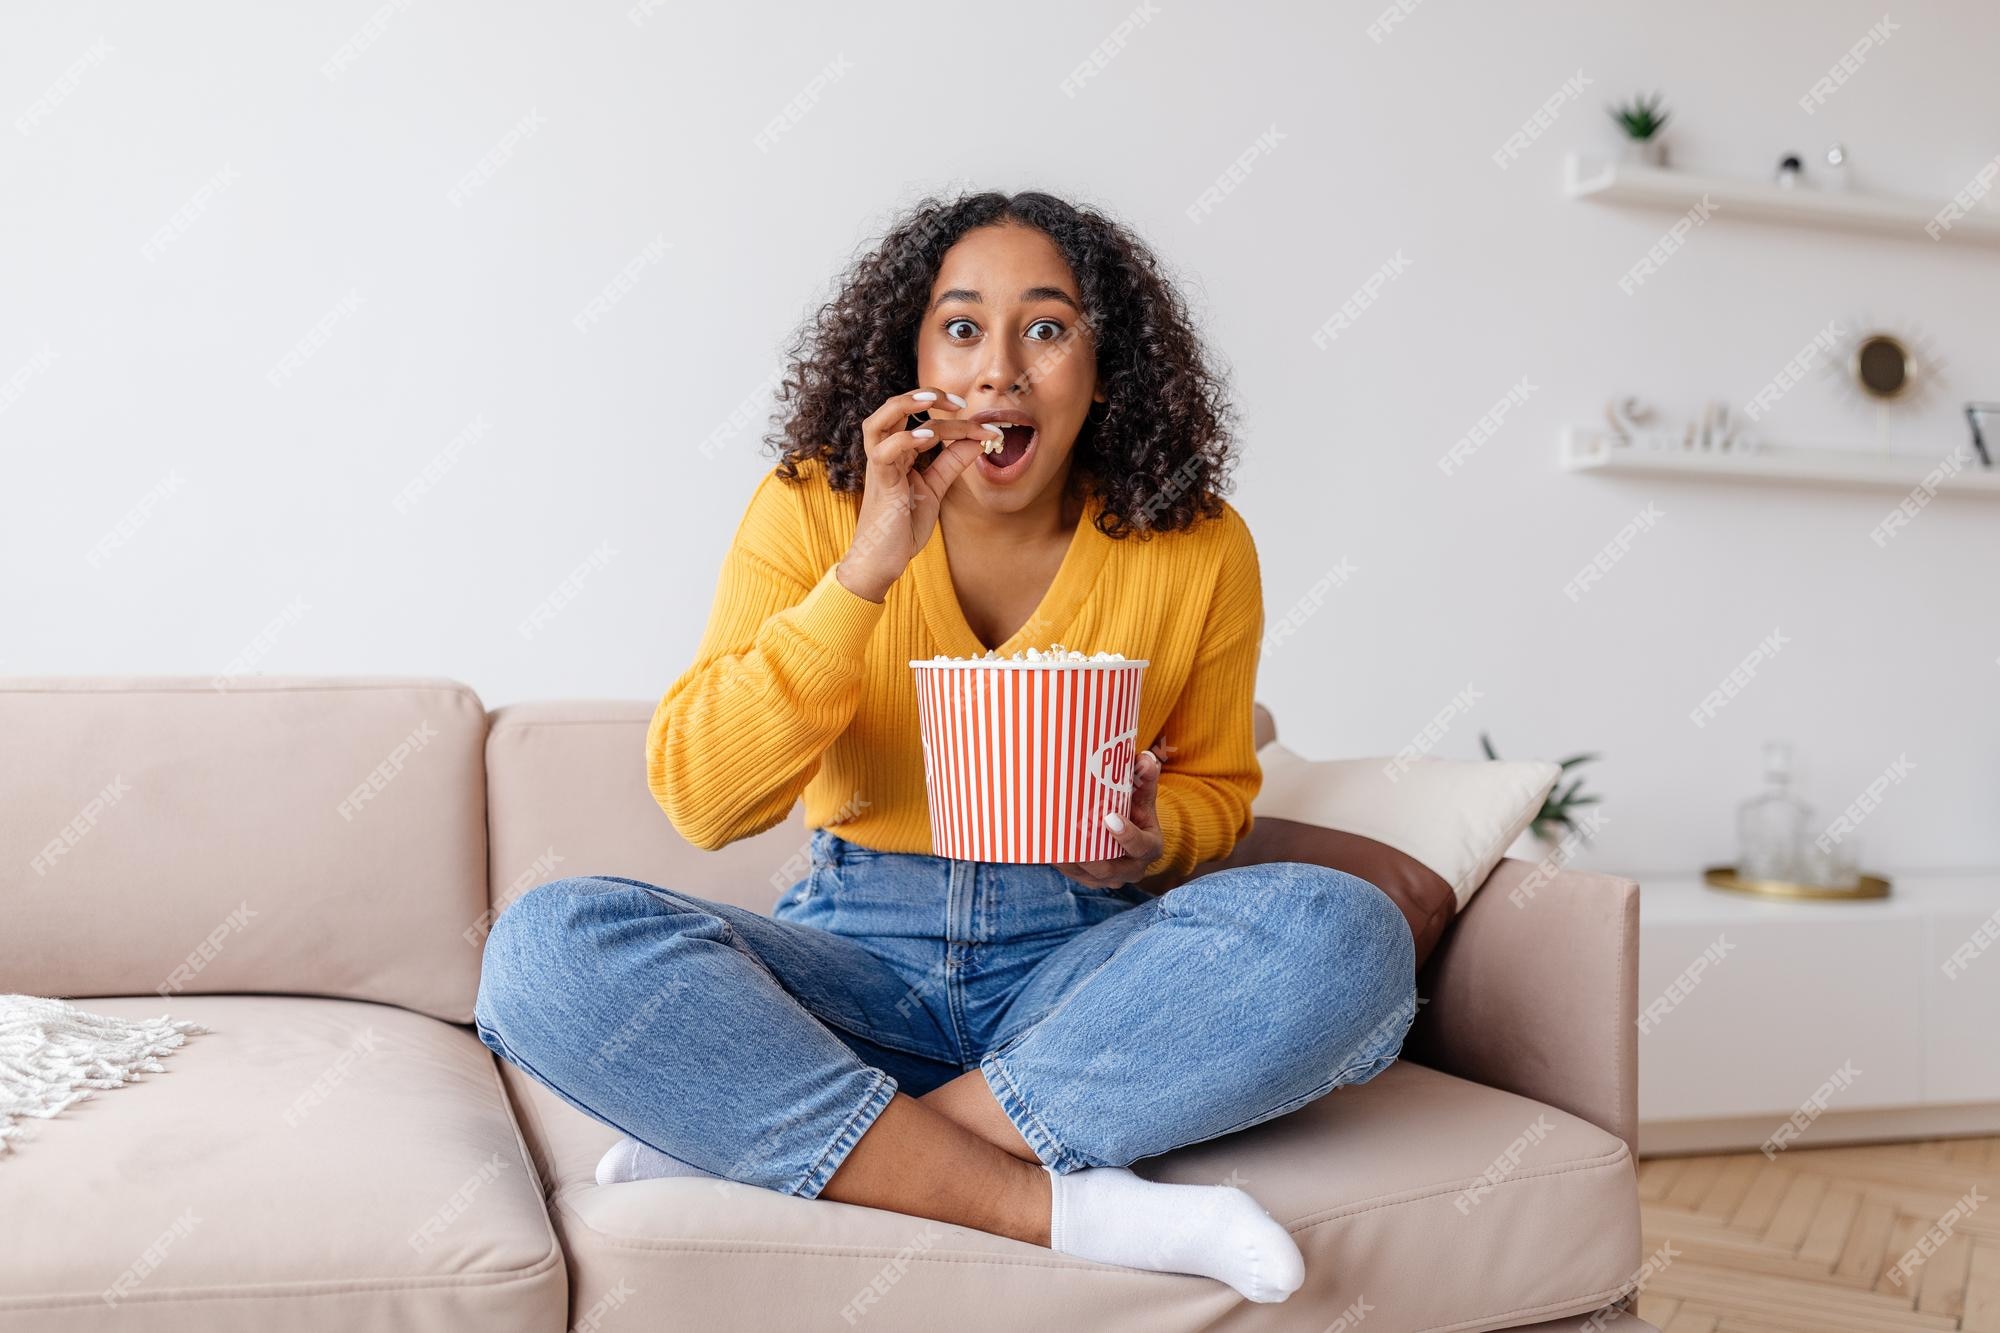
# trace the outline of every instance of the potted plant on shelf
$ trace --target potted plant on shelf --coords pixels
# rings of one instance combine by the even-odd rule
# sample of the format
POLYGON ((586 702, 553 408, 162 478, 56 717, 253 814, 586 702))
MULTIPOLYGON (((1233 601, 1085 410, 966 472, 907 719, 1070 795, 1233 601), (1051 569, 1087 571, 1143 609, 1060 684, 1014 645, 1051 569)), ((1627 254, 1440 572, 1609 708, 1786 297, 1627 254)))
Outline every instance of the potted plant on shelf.
POLYGON ((1661 94, 1655 93, 1649 97, 1641 95, 1624 104, 1606 108, 1623 133, 1621 160, 1657 167, 1667 166, 1666 147, 1660 135, 1672 114, 1661 106, 1661 94))
MULTIPOLYGON (((1560 761, 1557 780, 1530 825, 1508 850, 1508 856, 1541 862, 1554 854, 1564 836, 1574 834, 1579 842, 1587 842, 1595 829, 1583 826, 1578 812, 1584 807, 1601 802, 1600 796, 1581 794, 1582 777, 1571 774, 1571 770, 1600 758, 1596 753, 1581 753, 1560 761)), ((1488 735, 1482 731, 1480 738, 1481 749, 1489 760, 1499 759, 1488 735)))

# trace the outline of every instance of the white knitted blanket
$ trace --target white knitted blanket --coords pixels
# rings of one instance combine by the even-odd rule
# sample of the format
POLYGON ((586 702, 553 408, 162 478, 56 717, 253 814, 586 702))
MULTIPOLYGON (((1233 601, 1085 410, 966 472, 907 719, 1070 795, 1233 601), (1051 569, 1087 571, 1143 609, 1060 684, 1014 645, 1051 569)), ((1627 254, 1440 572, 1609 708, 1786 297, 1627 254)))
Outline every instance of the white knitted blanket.
POLYGON ((209 1032, 208 1028, 185 1020, 124 1018, 88 1013, 58 999, 11 994, 0 995, 0 1156, 8 1152, 28 1118, 48 1119, 99 1089, 116 1087, 145 1073, 163 1071, 159 1057, 184 1044, 187 1034, 209 1032))

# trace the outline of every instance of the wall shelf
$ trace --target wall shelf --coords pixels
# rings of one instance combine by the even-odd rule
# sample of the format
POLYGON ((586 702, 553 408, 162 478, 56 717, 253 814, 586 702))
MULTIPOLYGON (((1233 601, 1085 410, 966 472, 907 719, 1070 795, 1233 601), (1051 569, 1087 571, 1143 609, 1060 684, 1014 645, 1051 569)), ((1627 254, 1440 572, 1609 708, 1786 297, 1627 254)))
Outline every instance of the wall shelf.
MULTIPOLYGON (((1790 483, 1897 491, 1915 490, 1957 450, 1941 450, 1936 454, 1882 452, 1775 445, 1744 452, 1700 450, 1661 445, 1619 443, 1605 428, 1570 426, 1563 431, 1560 461, 1565 470, 1636 476, 1692 478, 1731 482, 1790 483)), ((1969 460, 1936 487, 1939 494, 1964 494, 2000 498, 2000 468, 1981 465, 1967 441, 1961 448, 1969 460)))
MULTIPOLYGON (((1698 206, 1706 195, 1719 217, 1747 217, 1838 230, 1896 236, 1929 243, 1927 228, 1949 200, 1820 189, 1802 184, 1789 189, 1765 182, 1628 163, 1588 159, 1572 152, 1566 158, 1566 193, 1573 198, 1684 213, 1698 206)), ((1977 206, 1939 233, 1945 243, 2000 245, 2000 212, 1977 206)))

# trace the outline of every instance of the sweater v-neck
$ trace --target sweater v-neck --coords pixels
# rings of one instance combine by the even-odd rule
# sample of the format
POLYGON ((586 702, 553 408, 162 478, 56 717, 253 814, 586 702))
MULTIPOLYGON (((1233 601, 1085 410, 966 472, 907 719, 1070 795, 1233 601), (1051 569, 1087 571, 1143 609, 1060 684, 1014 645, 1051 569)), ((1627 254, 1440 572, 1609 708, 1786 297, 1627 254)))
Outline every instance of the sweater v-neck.
MULTIPOLYGON (((1100 505, 1095 491, 1089 491, 1063 560, 1042 599, 1021 626, 991 651, 1007 656, 1031 646, 1043 648, 1060 641, 1097 578, 1107 554, 1109 539, 1094 526, 1100 505)), ((941 521, 914 560, 918 595, 930 633, 946 653, 956 656, 983 656, 990 648, 981 642, 965 616, 952 579, 941 521)))

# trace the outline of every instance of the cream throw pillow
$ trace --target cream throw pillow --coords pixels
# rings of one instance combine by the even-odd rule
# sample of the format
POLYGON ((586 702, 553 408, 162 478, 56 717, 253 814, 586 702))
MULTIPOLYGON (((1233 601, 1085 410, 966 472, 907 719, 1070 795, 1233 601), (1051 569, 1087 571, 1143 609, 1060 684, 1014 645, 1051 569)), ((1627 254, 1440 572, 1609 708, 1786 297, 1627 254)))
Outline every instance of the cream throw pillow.
POLYGON ((1559 775, 1559 765, 1546 761, 1465 761, 1422 757, 1401 768, 1398 761, 1380 758, 1310 761, 1273 741, 1258 751, 1264 781, 1252 808, 1254 817, 1284 819, 1363 836, 1405 853, 1437 874, 1450 886, 1458 910, 1462 908, 1537 814, 1559 775))

